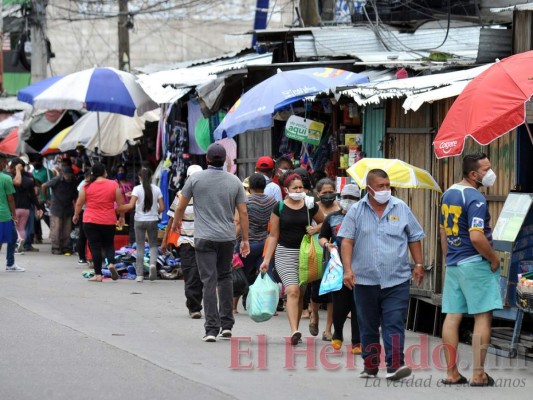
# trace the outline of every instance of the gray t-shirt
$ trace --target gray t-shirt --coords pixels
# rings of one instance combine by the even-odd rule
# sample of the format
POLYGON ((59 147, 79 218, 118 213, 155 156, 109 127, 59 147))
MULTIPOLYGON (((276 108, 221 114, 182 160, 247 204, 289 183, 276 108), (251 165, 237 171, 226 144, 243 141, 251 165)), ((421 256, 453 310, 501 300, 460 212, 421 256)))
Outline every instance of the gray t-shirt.
POLYGON ((182 191, 183 196, 189 198, 194 198, 195 219, 194 234, 196 239, 204 239, 218 242, 235 240, 236 236, 234 220, 235 211, 237 204, 246 203, 246 196, 241 181, 235 176, 222 170, 211 168, 206 170, 197 172, 190 176, 187 180, 182 191))

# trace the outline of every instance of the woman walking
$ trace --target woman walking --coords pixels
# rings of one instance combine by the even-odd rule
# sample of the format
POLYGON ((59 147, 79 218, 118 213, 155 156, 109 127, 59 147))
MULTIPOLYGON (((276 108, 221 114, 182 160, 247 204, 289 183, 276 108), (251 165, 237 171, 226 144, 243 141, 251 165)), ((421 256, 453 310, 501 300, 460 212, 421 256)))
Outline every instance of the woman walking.
POLYGON ((311 228, 311 219, 320 224, 323 220, 323 215, 318 206, 313 202, 312 206, 308 208, 302 179, 299 174, 292 173, 284 175, 281 181, 287 193, 286 198, 275 206, 271 215, 270 224, 270 233, 264 259, 260 267, 261 273, 266 273, 271 260, 275 252, 275 268, 279 275, 285 288, 287 299, 286 309, 291 331, 291 345, 297 345, 302 335, 298 330, 303 308, 303 296, 305 292, 306 286, 299 286, 299 249, 303 238, 311 228))
MULTIPOLYGON (((351 312, 351 350, 352 354, 361 354, 360 336, 355 305, 353 290, 342 284, 341 289, 332 293, 333 307, 332 314, 334 330, 331 340, 332 347, 337 350, 342 349, 343 339, 343 331, 344 325, 349 313, 351 312)), ((337 236, 338 232, 346 214, 352 205, 360 200, 360 190, 358 186, 353 184, 346 184, 341 192, 341 211, 337 211, 329 214, 324 220, 319 237, 319 241, 321 246, 330 250, 335 247, 340 252, 342 238, 337 236)))
MULTIPOLYGON (((327 315, 325 329, 322 335, 322 340, 327 341, 332 341, 332 335, 331 330, 333 322, 333 313, 332 294, 319 295, 321 280, 317 280, 308 284, 308 290, 310 290, 310 305, 311 311, 309 327, 309 331, 313 336, 317 336, 319 332, 319 308, 321 304, 326 304, 327 310, 327 315)), ((318 181, 316 185, 316 190, 320 200, 318 204, 325 218, 330 214, 340 211, 341 208, 336 200, 335 183, 327 177, 318 181)), ((322 224, 313 227, 312 234, 317 234, 321 231, 322 224)))
POLYGON ((147 234, 150 250, 150 256, 149 279, 152 281, 156 279, 157 273, 156 263, 158 255, 157 242, 159 214, 163 211, 165 207, 161 190, 156 186, 151 183, 152 173, 150 169, 144 167, 140 170, 139 177, 141 184, 134 187, 131 195, 131 199, 129 203, 119 207, 119 211, 128 212, 135 208, 135 240, 137 248, 136 269, 136 282, 143 282, 144 278, 144 248, 145 238, 147 234))
MULTIPOLYGON (((108 267, 113 280, 117 280, 119 277, 114 264, 114 257, 115 253, 114 244, 115 227, 117 222, 115 204, 122 205, 122 195, 118 186, 117 182, 107 179, 107 173, 103 164, 99 163, 95 163, 91 169, 91 175, 89 180, 81 190, 77 201, 73 218, 74 224, 78 223, 80 213, 84 204, 86 205, 83 217, 83 224, 93 259, 95 274, 89 281, 94 282, 102 282, 102 251, 104 252, 108 267)), ((123 226, 124 222, 124 213, 120 211, 119 226, 123 226)))

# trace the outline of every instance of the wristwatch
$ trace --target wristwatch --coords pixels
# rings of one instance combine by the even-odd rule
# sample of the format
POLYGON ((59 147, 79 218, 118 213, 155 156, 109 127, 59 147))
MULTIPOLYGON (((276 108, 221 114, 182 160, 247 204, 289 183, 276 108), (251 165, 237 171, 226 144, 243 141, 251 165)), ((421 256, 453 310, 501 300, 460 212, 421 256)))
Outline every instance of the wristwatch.
POLYGON ((420 267, 424 268, 424 265, 419 263, 415 264, 415 269, 416 267, 420 267))

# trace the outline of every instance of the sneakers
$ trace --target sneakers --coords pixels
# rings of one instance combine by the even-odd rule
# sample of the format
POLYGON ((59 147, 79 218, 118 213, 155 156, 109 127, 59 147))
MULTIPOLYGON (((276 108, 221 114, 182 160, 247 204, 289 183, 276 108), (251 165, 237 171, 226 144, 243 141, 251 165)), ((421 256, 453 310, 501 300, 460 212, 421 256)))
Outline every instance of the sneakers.
POLYGON ((205 342, 216 342, 216 336, 212 335, 209 335, 207 334, 201 339, 205 342))
POLYGON ((193 319, 201 319, 202 317, 202 315, 200 311, 197 311, 193 312, 189 312, 190 317, 193 319))
POLYGON ((77 264, 80 265, 88 265, 88 264, 87 260, 83 260, 82 259, 78 260, 77 264))
POLYGON ((387 370, 386 379, 396 381, 394 380, 399 380, 407 377, 411 375, 411 369, 407 366, 403 365, 405 366, 402 366, 397 369, 392 369, 388 368, 387 370))
POLYGON ((25 240, 23 239, 19 239, 16 244, 15 253, 23 254, 24 252, 24 248, 25 240))
POLYGON ((24 272, 25 270, 25 268, 19 267, 19 266, 15 264, 11 266, 6 266, 6 272, 24 272))
POLYGON ((135 280, 137 282, 142 283, 144 280, 144 276, 137 276, 135 280))
POLYGON ((368 379, 372 379, 377 377, 378 369, 368 369, 366 368, 360 373, 359 377, 362 378, 368 379))
POLYGON ((232 336, 232 331, 229 329, 223 329, 220 334, 220 336, 224 339, 230 339, 232 336))
POLYGON ((149 280, 152 281, 156 280, 157 276, 157 269, 155 265, 150 265, 149 270, 149 280))

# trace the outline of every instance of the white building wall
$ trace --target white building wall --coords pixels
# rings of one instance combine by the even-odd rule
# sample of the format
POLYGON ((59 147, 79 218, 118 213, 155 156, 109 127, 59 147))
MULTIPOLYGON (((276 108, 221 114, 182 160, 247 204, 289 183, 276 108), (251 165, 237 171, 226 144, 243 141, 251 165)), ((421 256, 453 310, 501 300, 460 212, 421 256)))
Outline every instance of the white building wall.
MULTIPOLYGON (((217 0, 204 0, 201 4, 183 0, 187 4, 198 4, 187 8, 180 8, 178 0, 170 0, 163 5, 167 7, 176 5, 175 9, 165 13, 149 14, 139 14, 134 17, 134 29, 130 31, 130 63, 131 69, 151 64, 170 64, 178 62, 220 56, 227 52, 238 51, 251 45, 251 35, 243 34, 253 29, 255 6, 255 0, 231 0, 224 2, 217 0)), ((118 67, 118 9, 116 1, 103 1, 100 7, 83 5, 84 1, 50 0, 47 10, 47 33, 56 56, 51 62, 51 74, 64 74, 96 66, 118 67), (113 16, 109 18, 101 18, 107 15, 113 16)), ((293 4, 290 0, 270 1, 269 20, 268 28, 280 28, 291 24, 293 17, 293 4)), ((134 11, 139 5, 145 8, 150 1, 142 1, 130 0, 129 11, 134 11)))

